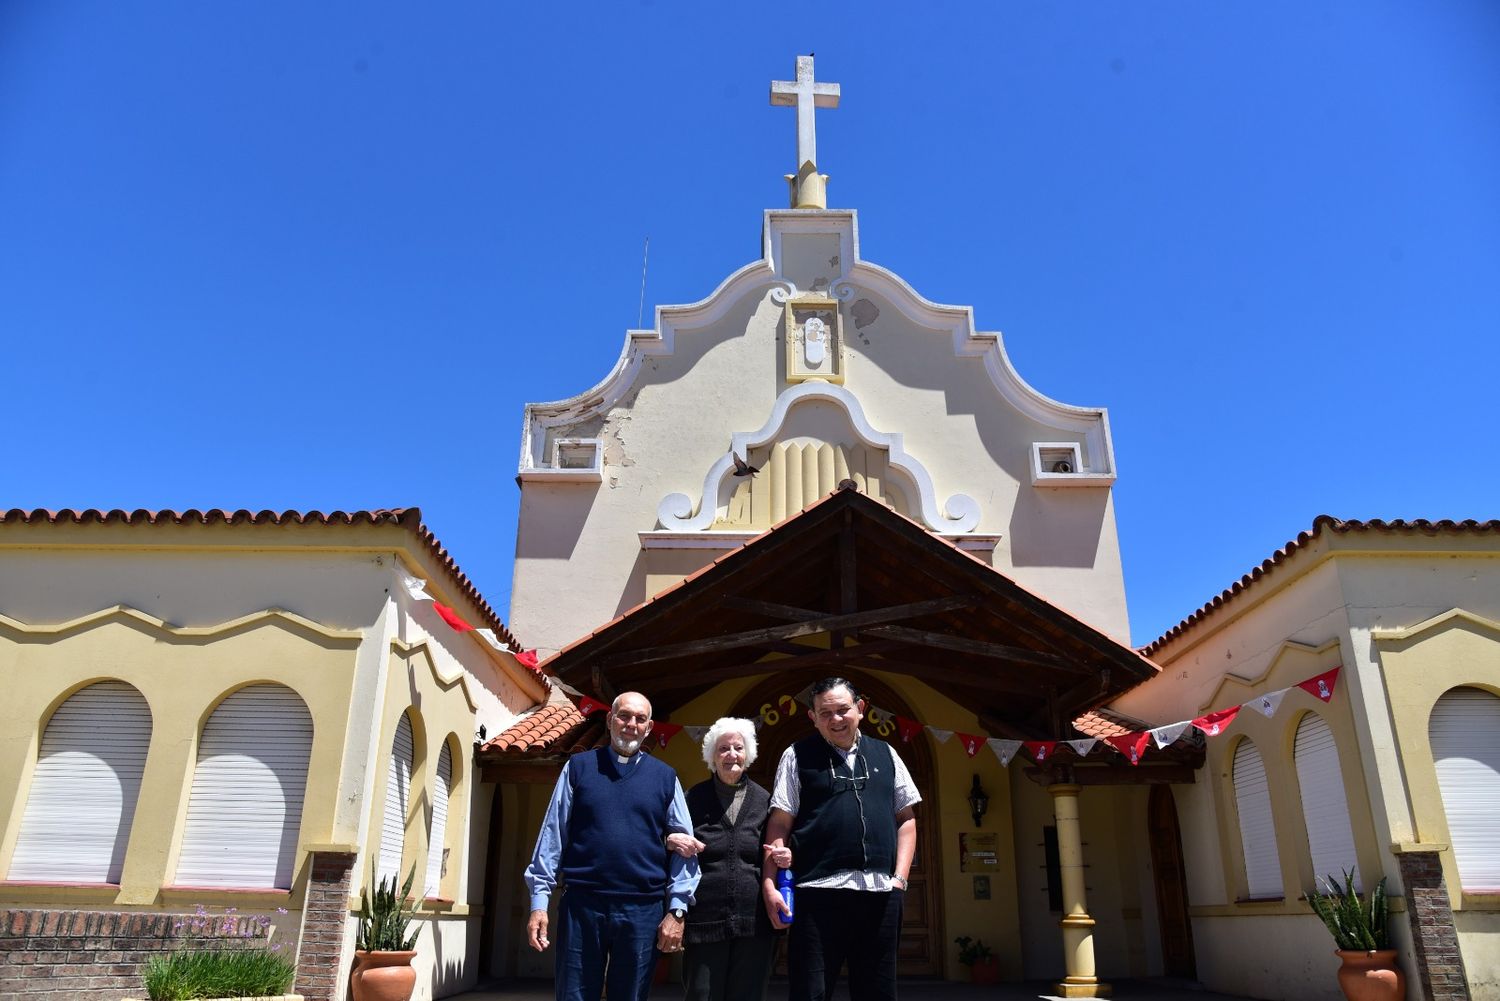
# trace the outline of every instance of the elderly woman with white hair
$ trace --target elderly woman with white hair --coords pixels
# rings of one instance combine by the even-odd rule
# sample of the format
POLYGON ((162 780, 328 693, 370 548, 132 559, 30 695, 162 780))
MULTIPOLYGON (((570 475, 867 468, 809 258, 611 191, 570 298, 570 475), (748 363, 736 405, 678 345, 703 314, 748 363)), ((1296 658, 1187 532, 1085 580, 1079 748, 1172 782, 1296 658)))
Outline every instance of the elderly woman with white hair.
POLYGON ((745 774, 757 755, 755 728, 749 719, 724 717, 714 723, 705 736, 701 753, 713 777, 691 788, 685 796, 697 841, 687 845, 685 836, 674 835, 668 842, 680 855, 697 852, 702 875, 684 930, 684 981, 686 1001, 760 1001, 764 997, 772 964, 774 937, 766 906, 783 906, 764 897, 760 866, 765 852, 782 868, 791 867, 790 849, 765 846, 764 833, 770 805, 769 793, 745 774))

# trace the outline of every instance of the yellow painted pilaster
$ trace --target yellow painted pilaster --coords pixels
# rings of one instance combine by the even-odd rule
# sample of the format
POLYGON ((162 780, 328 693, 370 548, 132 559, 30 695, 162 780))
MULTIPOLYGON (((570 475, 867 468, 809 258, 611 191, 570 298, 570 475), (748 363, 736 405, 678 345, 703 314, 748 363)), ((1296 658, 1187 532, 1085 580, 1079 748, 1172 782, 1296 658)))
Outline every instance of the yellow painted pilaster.
POLYGON ((1062 887, 1063 917, 1061 921, 1066 976, 1055 987, 1058 996, 1066 998, 1099 998, 1110 996, 1110 987, 1097 979, 1093 942, 1094 919, 1087 914, 1084 868, 1079 816, 1079 785, 1056 784, 1047 787, 1053 798, 1062 887))

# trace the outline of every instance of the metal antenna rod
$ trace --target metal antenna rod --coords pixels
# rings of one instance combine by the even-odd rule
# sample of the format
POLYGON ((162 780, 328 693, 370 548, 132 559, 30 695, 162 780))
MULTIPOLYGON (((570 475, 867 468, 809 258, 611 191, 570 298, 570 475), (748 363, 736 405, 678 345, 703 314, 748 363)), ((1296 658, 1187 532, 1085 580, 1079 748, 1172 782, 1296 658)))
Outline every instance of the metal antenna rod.
POLYGON ((644 300, 644 295, 646 287, 647 266, 649 257, 649 234, 645 239, 645 244, 643 252, 643 262, 640 301, 638 312, 638 318, 637 329, 641 328, 643 322, 644 300))

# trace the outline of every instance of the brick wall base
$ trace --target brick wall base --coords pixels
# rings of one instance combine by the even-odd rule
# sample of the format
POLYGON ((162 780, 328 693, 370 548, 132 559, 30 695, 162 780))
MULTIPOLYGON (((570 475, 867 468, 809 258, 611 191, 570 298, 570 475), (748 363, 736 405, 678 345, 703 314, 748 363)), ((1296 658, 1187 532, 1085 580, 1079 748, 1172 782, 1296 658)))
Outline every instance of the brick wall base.
MULTIPOLYGON (((183 948, 188 938, 203 938, 192 930, 196 914, 42 909, 5 909, 0 927, 0 1001, 35 998, 76 1001, 115 1001, 126 996, 144 996, 144 968, 150 957, 183 948)), ((212 918, 215 934, 223 945, 243 943, 241 919, 231 915, 212 918)))
POLYGON ((1407 851, 1397 856, 1406 899, 1418 969, 1417 975, 1422 997, 1427 1001, 1471 1001, 1439 855, 1436 851, 1417 852, 1407 851))
POLYGON ((349 898, 352 874, 357 855, 345 852, 317 852, 312 855, 297 965, 298 969, 294 990, 310 1001, 339 1001, 343 994, 341 976, 345 930, 349 917, 349 898))

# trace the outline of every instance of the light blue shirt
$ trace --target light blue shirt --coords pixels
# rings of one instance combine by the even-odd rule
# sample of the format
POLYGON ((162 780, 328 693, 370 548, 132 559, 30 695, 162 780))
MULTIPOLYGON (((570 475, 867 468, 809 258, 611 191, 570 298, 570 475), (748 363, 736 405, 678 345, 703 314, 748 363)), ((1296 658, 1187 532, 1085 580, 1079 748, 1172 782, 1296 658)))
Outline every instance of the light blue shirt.
MULTIPOLYGON (((572 789, 567 770, 571 761, 564 765, 548 806, 532 858, 524 873, 524 878, 531 896, 531 910, 546 910, 557 881, 557 872, 564 846, 564 837, 571 814, 572 789)), ((663 843, 663 851, 668 861, 668 909, 685 909, 691 905, 701 874, 697 858, 686 859, 668 851, 663 843)), ((692 825, 680 781, 674 778, 674 791, 667 818, 668 833, 692 833, 692 825)), ((637 753, 620 767, 636 767, 645 755, 637 753)))

